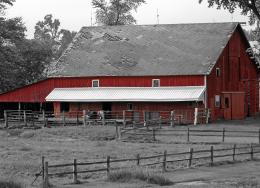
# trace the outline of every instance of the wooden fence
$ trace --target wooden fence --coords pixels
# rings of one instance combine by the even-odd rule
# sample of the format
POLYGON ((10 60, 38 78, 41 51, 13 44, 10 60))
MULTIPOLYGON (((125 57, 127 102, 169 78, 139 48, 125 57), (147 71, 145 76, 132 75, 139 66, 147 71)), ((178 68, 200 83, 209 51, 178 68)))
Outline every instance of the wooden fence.
POLYGON ((110 172, 114 170, 125 169, 123 168, 130 169, 134 167, 156 167, 157 170, 161 169, 162 172, 173 169, 177 169, 185 166, 189 168, 199 165, 203 165, 208 164, 211 166, 219 162, 232 161, 242 161, 246 159, 252 160, 257 158, 257 156, 260 152, 260 145, 255 145, 251 144, 251 145, 237 147, 235 144, 233 147, 216 149, 212 146, 208 149, 200 150, 194 150, 192 147, 188 152, 172 153, 165 151, 161 154, 152 156, 142 156, 139 154, 132 158, 124 159, 113 159, 109 156, 107 156, 106 160, 102 160, 94 162, 80 162, 75 158, 71 163, 61 164, 52 164, 43 157, 42 158, 42 168, 41 172, 36 177, 42 176, 43 183, 47 185, 49 184, 49 179, 52 177, 63 177, 66 175, 73 175, 73 183, 79 183, 79 174, 91 173, 106 172, 108 176, 110 172), (183 165, 177 165, 181 163, 183 165))
MULTIPOLYGON (((123 128, 119 126, 116 126, 116 136, 119 140, 125 137, 130 136, 145 136, 151 138, 152 141, 157 141, 161 138, 164 137, 168 138, 171 137, 176 139, 180 139, 179 141, 193 142, 193 139, 206 137, 209 138, 216 138, 218 139, 214 142, 224 142, 229 138, 251 138, 256 140, 260 145, 260 128, 258 131, 246 130, 231 130, 224 128, 222 130, 218 129, 219 130, 205 129, 197 129, 193 128, 181 129, 169 129, 171 128, 164 129, 164 127, 159 123, 158 122, 157 126, 151 127, 147 126, 146 128, 137 126, 131 127, 123 128)), ((154 120, 157 121, 159 120, 154 120)))
POLYGON ((208 123, 210 115, 208 109, 200 109, 197 108, 193 109, 180 109, 172 111, 160 111, 156 112, 142 111, 97 111, 90 111, 82 110, 84 111, 66 112, 56 113, 43 111, 39 112, 27 110, 5 110, 4 113, 5 127, 31 127, 31 128, 47 126, 55 126, 59 125, 63 126, 70 125, 106 125, 118 123, 124 125, 125 128, 128 125, 132 125, 136 123, 145 126, 150 123, 158 123, 160 122, 154 122, 153 119, 160 119, 161 124, 168 124, 172 126, 179 124, 189 124, 208 123))

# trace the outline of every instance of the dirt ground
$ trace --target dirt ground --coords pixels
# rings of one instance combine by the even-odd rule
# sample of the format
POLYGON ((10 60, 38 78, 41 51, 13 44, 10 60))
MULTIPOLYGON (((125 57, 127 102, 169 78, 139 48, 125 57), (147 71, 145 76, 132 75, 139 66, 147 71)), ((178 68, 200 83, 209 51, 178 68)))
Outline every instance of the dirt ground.
MULTIPOLYGON (((204 149, 213 144, 193 143, 160 143, 154 142, 147 143, 115 141, 115 127, 61 127, 59 128, 47 128, 36 130, 0 130, 0 175, 1 179, 8 179, 21 182, 27 187, 39 187, 41 181, 40 177, 34 185, 30 185, 34 178, 36 173, 40 172, 41 162, 41 156, 45 156, 48 161, 52 164, 72 162, 75 157, 80 161, 93 161, 105 159, 108 154, 112 159, 132 157, 139 153, 142 156, 146 156, 160 154, 166 149, 169 153, 187 151, 192 147, 195 149, 204 149)), ((176 183, 170 187, 239 187, 260 187, 260 161, 249 162, 223 165, 212 167, 198 167, 193 169, 179 170, 169 172, 162 174, 176 183)), ((120 187, 124 188, 131 187, 159 187, 145 182, 135 181, 127 183, 110 183, 106 181, 104 174, 93 174, 82 177, 84 184, 78 185, 71 185, 72 180, 70 176, 68 178, 60 180, 54 178, 49 181, 58 187, 70 187, 74 188, 93 187, 120 187)), ((195 127, 211 129, 222 128, 241 130, 259 130, 260 126, 260 121, 257 119, 250 119, 243 121, 229 122, 224 124, 220 123, 195 127)), ((227 143, 222 144, 215 144, 214 148, 221 148, 231 146, 227 143)))

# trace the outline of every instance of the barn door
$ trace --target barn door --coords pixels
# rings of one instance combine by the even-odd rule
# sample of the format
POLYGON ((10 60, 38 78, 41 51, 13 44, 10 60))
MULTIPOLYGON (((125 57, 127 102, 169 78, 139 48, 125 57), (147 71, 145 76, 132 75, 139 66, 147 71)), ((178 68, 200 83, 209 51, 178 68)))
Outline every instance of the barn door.
POLYGON ((223 97, 223 101, 222 105, 223 103, 224 113, 224 119, 227 120, 231 120, 232 118, 232 107, 231 94, 227 93, 229 94, 225 93, 223 97))

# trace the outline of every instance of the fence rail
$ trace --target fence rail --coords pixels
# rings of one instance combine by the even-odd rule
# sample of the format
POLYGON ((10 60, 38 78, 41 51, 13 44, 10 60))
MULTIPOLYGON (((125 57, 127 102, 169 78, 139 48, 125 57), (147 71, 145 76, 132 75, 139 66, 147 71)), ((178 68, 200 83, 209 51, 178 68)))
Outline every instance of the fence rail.
POLYGON ((139 154, 132 158, 122 159, 111 159, 110 156, 107 156, 106 160, 104 160, 93 162, 80 162, 76 159, 73 160, 73 162, 64 164, 51 164, 42 156, 42 171, 37 175, 41 175, 44 183, 49 183, 49 178, 51 177, 69 175, 73 174, 73 182, 76 183, 78 182, 78 174, 87 173, 106 172, 108 176, 112 170, 116 170, 124 168, 131 168, 135 166, 139 167, 143 167, 156 166, 161 165, 160 169, 164 172, 170 169, 175 168, 176 165, 172 167, 171 164, 181 163, 186 162, 186 167, 189 168, 196 165, 201 164, 208 164, 211 166, 218 162, 231 161, 243 160, 248 159, 253 160, 257 158, 256 155, 260 153, 260 145, 254 145, 253 144, 246 146, 238 147, 235 145, 229 148, 221 148, 215 149, 212 145, 210 149, 200 150, 194 150, 192 147, 188 152, 170 153, 165 151, 161 154, 150 156, 142 156, 139 154), (62 171, 58 169, 65 167, 72 167, 71 170, 66 169, 62 171), (134 162, 130 166, 129 163, 134 162), (80 169, 81 167, 85 167, 84 169, 80 169), (240 158, 242 154, 244 157, 240 158), (122 165, 115 165, 120 163, 122 165), (55 171, 51 171, 54 169, 55 171))

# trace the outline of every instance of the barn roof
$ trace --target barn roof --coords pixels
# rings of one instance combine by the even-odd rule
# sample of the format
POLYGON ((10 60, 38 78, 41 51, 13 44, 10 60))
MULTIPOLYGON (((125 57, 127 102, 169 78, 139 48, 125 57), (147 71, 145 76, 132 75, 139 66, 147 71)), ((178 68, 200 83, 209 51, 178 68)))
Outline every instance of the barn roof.
POLYGON ((81 76, 132 76, 155 75, 200 75, 209 74, 239 23, 201 23, 199 24, 185 24, 163 25, 139 25, 115 26, 83 27, 76 36, 72 43, 59 60, 50 69, 50 77, 81 76))
POLYGON ((46 101, 72 102, 120 102, 124 101, 125 102, 129 101, 134 102, 132 101, 139 102, 151 102, 149 101, 156 102, 162 102, 197 101, 203 101, 204 97, 205 86, 183 86, 181 87, 151 87, 153 88, 147 87, 109 87, 87 88, 56 88, 46 97, 46 101))

